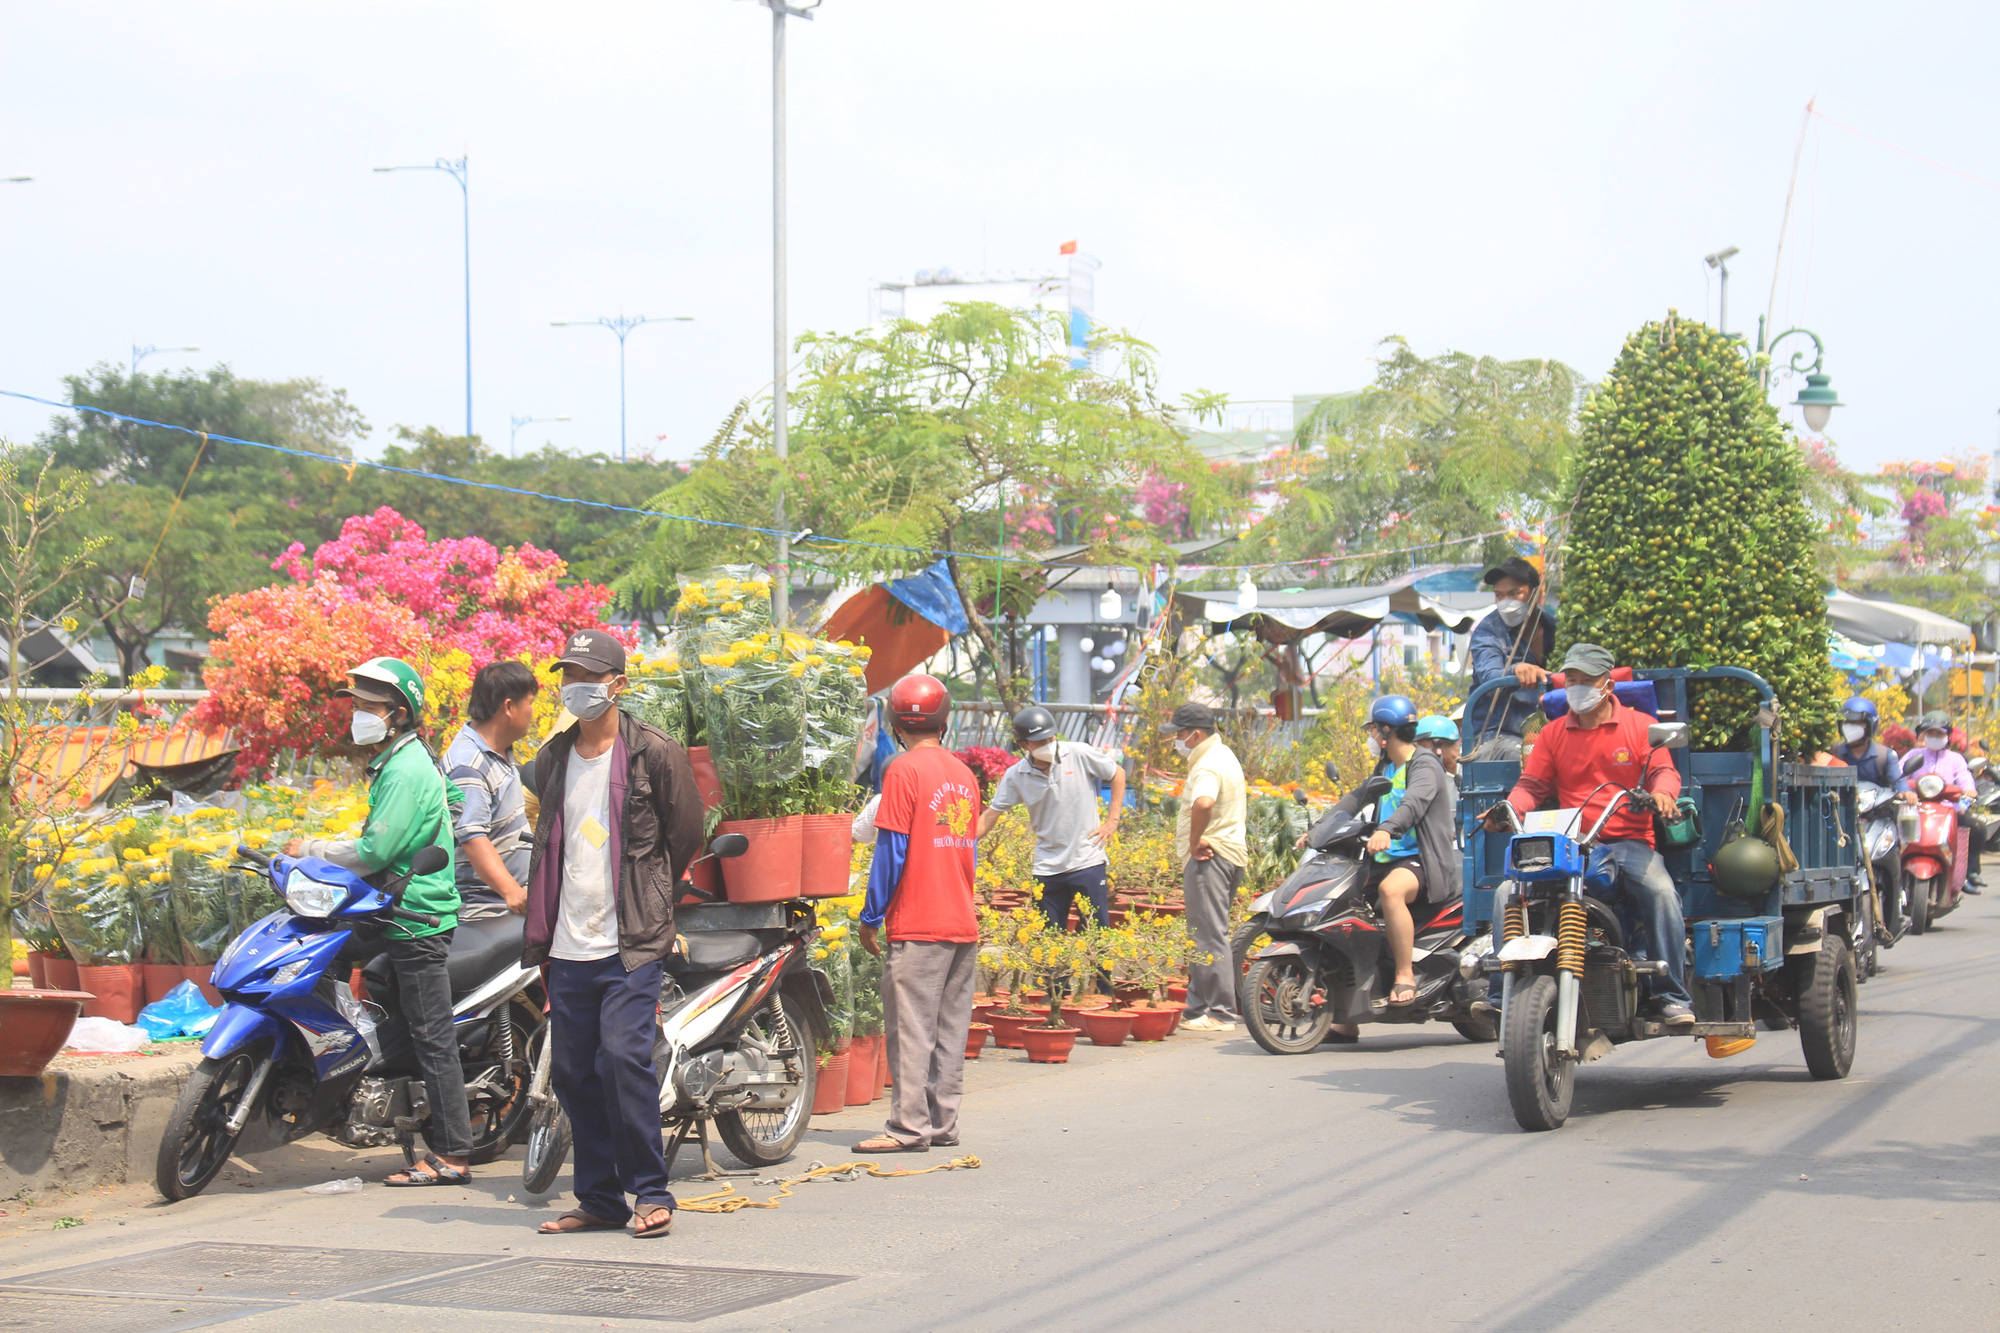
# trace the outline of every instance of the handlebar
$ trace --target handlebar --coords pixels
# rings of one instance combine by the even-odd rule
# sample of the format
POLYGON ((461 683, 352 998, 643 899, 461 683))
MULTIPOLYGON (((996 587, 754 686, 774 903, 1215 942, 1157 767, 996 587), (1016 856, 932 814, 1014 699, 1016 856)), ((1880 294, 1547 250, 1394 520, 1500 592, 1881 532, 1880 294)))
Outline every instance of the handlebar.
POLYGON ((239 843, 236 849, 237 854, 247 859, 261 868, 268 868, 272 860, 271 856, 239 843))
POLYGON ((441 918, 435 915, 413 911, 398 905, 391 909, 392 916, 424 925, 434 927, 441 925, 441 918))

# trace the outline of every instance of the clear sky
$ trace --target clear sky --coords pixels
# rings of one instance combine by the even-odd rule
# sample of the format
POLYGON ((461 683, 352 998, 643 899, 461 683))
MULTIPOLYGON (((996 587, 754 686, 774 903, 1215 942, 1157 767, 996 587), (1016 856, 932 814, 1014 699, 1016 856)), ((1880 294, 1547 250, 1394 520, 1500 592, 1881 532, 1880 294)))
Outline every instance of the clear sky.
MULTIPOLYGON (((927 267, 1043 267, 1070 238, 1099 258, 1098 313, 1158 344, 1166 389, 1212 388, 1245 402, 1361 384, 1379 337, 1509 357, 1554 356, 1601 376, 1628 331, 1669 308, 1713 317, 1716 292, 1702 255, 1733 243, 1730 325, 1750 329, 1766 303, 1803 106, 1990 181, 2000 181, 2000 111, 1991 70, 2000 10, 1985 5, 1490 5, 1031 0, 825 0, 814 22, 791 24, 793 329, 860 326, 870 282, 927 267)), ((522 442, 608 450, 617 444, 616 341, 606 330, 549 327, 612 313, 695 318, 631 336, 631 439, 665 457, 691 457, 733 401, 769 382, 769 12, 744 0, 649 0, 645 3, 38 3, 0 2, 0 175, 36 178, 0 188, 0 387, 59 397, 60 377, 144 343, 199 345, 198 356, 151 359, 148 369, 223 361, 250 377, 314 376, 348 391, 382 437, 396 424, 460 427, 463 415, 459 192, 441 173, 370 174, 370 167, 470 154, 475 426, 504 450, 510 413, 575 418, 523 431, 522 442)), ((1851 464, 1992 449, 1996 436, 2000 192, 1822 124, 1806 139, 1775 315, 1823 334, 1842 409, 1831 430, 1851 464)), ((47 411, 0 399, 0 434, 32 437, 47 411)))

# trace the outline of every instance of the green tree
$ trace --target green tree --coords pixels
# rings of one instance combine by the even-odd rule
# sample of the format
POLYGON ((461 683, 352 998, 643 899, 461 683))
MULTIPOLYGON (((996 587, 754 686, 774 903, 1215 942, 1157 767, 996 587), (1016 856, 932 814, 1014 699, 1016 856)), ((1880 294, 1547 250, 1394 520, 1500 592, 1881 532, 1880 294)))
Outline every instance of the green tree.
MULTIPOLYGON (((1672 313, 1629 336, 1608 378, 1586 403, 1577 466, 1577 497, 1560 563, 1561 640, 1598 642, 1634 666, 1740 666, 1756 672, 1776 689, 1793 746, 1816 748, 1831 742, 1839 678, 1828 662, 1823 573, 1815 558, 1818 533, 1805 499, 1808 483, 1804 456, 1773 409, 1738 343, 1672 313)), ((1755 708, 1747 686, 1707 686, 1691 704, 1699 745, 1740 745, 1755 708)))
MULTIPOLYGON (((1182 498, 1197 526, 1233 516, 1240 499, 1218 484, 1158 393, 1152 347, 1128 335, 1107 332, 1093 341, 1093 368, 1072 366, 1065 321, 1058 315, 970 303, 954 305, 927 323, 908 321, 849 335, 807 335, 786 469, 779 473, 767 425, 741 405, 726 421, 685 483, 651 502, 673 514, 768 527, 781 483, 790 525, 816 534, 795 553, 799 565, 845 575, 924 567, 943 557, 966 606, 973 635, 999 677, 1001 697, 1016 703, 1025 695, 989 612, 1027 602, 1040 569, 984 557, 1001 542, 1002 507, 1018 508, 1026 496, 1055 496, 1083 520, 1076 538, 1109 559, 1171 559, 1160 531, 1132 514, 1134 491, 1151 476, 1186 485, 1182 498)), ((764 533, 663 520, 616 587, 628 599, 660 598, 677 570, 730 561, 770 564, 775 544, 764 533)))
POLYGON ((1979 628, 2000 613, 2000 592, 1986 582, 1986 563, 2000 547, 2000 510, 1988 502, 1987 460, 1977 455, 1929 460, 1901 460, 1887 464, 1862 482, 1880 496, 1874 512, 1892 516, 1902 524, 1900 537, 1866 540, 1857 530, 1855 543, 1843 553, 1844 587, 1853 592, 1923 606, 1979 628))
MULTIPOLYGON (((1374 383, 1362 391, 1325 398, 1297 426, 1295 452, 1275 465, 1280 504, 1251 534, 1249 548, 1279 560, 1387 550, 1542 524, 1566 508, 1566 478, 1574 448, 1576 412, 1588 384, 1578 372, 1554 360, 1503 361, 1456 351, 1421 358, 1399 337, 1386 338, 1374 383)), ((1362 582, 1408 566, 1408 556, 1349 562, 1345 573, 1362 582)), ((1488 537, 1465 558, 1500 558, 1516 550, 1504 537, 1488 537)))

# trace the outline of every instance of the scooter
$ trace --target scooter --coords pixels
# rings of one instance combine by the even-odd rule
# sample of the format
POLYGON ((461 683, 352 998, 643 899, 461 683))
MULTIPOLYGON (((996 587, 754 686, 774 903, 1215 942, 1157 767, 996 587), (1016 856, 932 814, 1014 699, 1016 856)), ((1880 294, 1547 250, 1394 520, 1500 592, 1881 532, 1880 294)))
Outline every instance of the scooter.
POLYGON ((1877 949, 1892 947, 1907 931, 1902 874, 1902 842, 1898 816, 1901 806, 1893 789, 1862 781, 1857 787, 1857 812, 1861 829, 1861 839, 1874 888, 1870 909, 1876 914, 1875 929, 1863 936, 1856 956, 1865 977, 1877 971, 1877 949))
MULTIPOLYGON (((1463 901, 1413 905, 1416 1000, 1405 1007, 1387 1005, 1395 972, 1382 917, 1367 888, 1370 860, 1364 847, 1376 824, 1361 814, 1333 810, 1306 834, 1307 858, 1269 897, 1260 932, 1270 939, 1252 953, 1240 990, 1243 1017, 1253 1040, 1272 1054, 1303 1054, 1320 1046, 1335 1022, 1414 1024, 1443 1019, 1470 1041, 1492 1042, 1497 1032, 1491 1018, 1473 1013, 1472 1002, 1485 997, 1486 985, 1461 976, 1460 956, 1487 950, 1485 937, 1469 937, 1463 924, 1463 901)), ((1389 779, 1376 775, 1359 789, 1364 806, 1390 789, 1389 779)))
MULTIPOLYGON (((386 956, 377 953, 362 970, 364 995, 357 995, 345 979, 356 959, 351 948, 394 919, 435 927, 440 918, 403 907, 399 897, 410 878, 442 870, 450 861, 442 847, 418 850, 408 873, 377 887, 341 867, 317 858, 269 857, 239 845, 240 870, 266 873, 287 904, 238 935, 217 961, 211 981, 228 1002, 202 1043, 203 1058, 183 1088, 157 1152, 156 1183, 169 1202, 193 1197, 207 1187, 253 1125, 258 1147, 275 1146, 319 1131, 355 1148, 400 1145, 407 1162, 415 1162, 415 1135, 430 1141, 432 1112, 403 1017, 375 1001, 394 992, 386 956)), ((545 1029, 538 972, 520 965, 523 918, 513 916, 458 925, 447 964, 474 1139, 470 1161, 489 1162, 508 1149, 525 1127, 530 1051, 545 1029)))
MULTIPOLYGON (((1933 772, 1916 779, 1915 789, 1918 800, 1914 807, 1907 806, 1899 813, 1903 842, 1902 872, 1908 889, 1907 912, 1910 935, 1923 935, 1934 921, 1957 907, 1968 868, 1969 833, 1963 826, 1954 802, 1966 795, 1933 772)), ((1913 754, 1903 762, 1906 774, 1922 763, 1922 755, 1913 754)))
MULTIPOLYGON (((768 1167, 788 1159, 808 1128, 817 1077, 816 1049, 831 1041, 831 987, 824 974, 810 967, 811 944, 819 929, 809 903, 795 900, 772 904, 782 925, 748 930, 685 929, 666 961, 653 1058, 660 1080, 659 1105, 663 1127, 674 1132, 665 1152, 668 1170, 690 1136, 699 1142, 708 1178, 721 1176, 710 1153, 708 1126, 712 1122, 731 1154, 750 1167, 768 1167)), ((551 1088, 551 1060, 546 1044, 538 1055, 527 1099, 533 1108, 523 1167, 524 1188, 543 1194, 554 1184, 570 1145, 571 1128, 551 1088)), ((742 855, 749 843, 741 834, 723 834, 711 844, 710 856, 726 858, 742 855)))

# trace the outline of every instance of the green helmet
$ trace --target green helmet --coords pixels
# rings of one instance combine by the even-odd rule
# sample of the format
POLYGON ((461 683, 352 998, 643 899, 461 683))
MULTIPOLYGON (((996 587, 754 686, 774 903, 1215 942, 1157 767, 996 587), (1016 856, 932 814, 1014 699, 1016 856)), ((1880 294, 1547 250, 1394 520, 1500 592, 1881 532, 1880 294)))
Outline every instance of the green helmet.
POLYGON ((348 670, 347 685, 336 693, 336 697, 356 697, 402 705, 410 711, 413 727, 421 720, 425 698, 425 687, 422 677, 410 664, 398 658, 384 656, 374 658, 348 670))
POLYGON ((1712 867, 1715 887, 1718 892, 1740 900, 1760 900, 1778 881, 1781 871, 1775 850, 1761 838, 1746 835, 1726 842, 1712 857, 1712 867))

